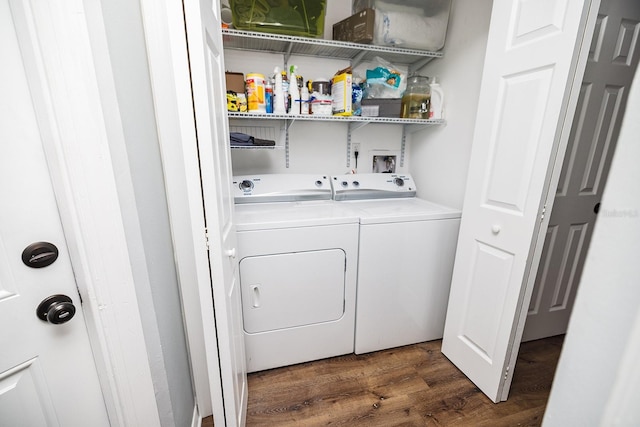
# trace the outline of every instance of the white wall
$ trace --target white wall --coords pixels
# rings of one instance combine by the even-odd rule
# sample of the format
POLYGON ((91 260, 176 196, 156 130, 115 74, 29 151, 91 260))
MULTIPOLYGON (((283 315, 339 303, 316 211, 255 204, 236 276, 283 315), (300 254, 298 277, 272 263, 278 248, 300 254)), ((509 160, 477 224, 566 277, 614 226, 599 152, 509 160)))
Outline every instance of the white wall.
POLYGON ((640 264, 637 259, 640 252, 640 170, 637 163, 640 158, 640 146, 637 142, 640 128, 640 75, 636 74, 630 93, 625 115, 602 201, 601 208, 585 264, 580 285, 544 419, 544 426, 588 425, 638 425, 640 391, 633 378, 637 381, 639 372, 637 365, 638 341, 638 326, 640 322, 640 264))
POLYGON ((446 126, 431 127, 413 135, 409 160, 409 171, 413 176, 418 189, 418 196, 446 205, 458 208, 462 207, 465 189, 477 108, 480 102, 479 96, 492 4, 492 0, 457 1, 453 1, 443 58, 431 62, 419 72, 430 77, 436 76, 440 82, 445 95, 445 112, 446 126))
MULTIPOLYGON (((398 167, 398 171, 412 173, 419 189, 419 196, 444 204, 460 208, 463 200, 481 78, 492 0, 453 1, 444 58, 433 60, 420 73, 439 77, 445 92, 447 126, 431 127, 409 136, 404 167, 398 167)), ((289 168, 286 168, 285 150, 232 150, 233 174, 238 175, 264 173, 313 173, 336 174, 347 173, 355 169, 355 160, 352 154, 348 168, 346 154, 347 124, 298 122, 291 127, 289 168)), ((360 144, 358 172, 370 172, 371 156, 378 151, 400 155, 402 128, 396 125, 370 124, 352 133, 352 142, 360 144)), ((283 67, 283 55, 232 51, 225 51, 225 63, 228 71, 248 73, 257 72, 269 75, 275 66, 283 67)), ((336 71, 349 65, 347 61, 321 59, 293 56, 288 64, 296 64, 305 79, 332 76, 336 71)), ((350 2, 329 0, 325 27, 325 38, 330 38, 332 25, 350 14, 350 2)), ((281 146, 285 143, 278 123, 263 121, 250 125, 272 127, 277 141, 281 146)), ((231 121, 231 126, 248 126, 248 121, 231 121)), ((363 64, 355 70, 361 74, 368 64, 363 64)))
MULTIPOLYGON (((350 164, 347 168, 347 123, 296 122, 290 129, 290 151, 289 168, 286 167, 286 153, 284 149, 270 150, 232 150, 233 174, 238 175, 265 173, 308 173, 339 174, 348 173, 355 169, 355 157, 351 155, 350 164)), ((361 172, 370 172, 371 156, 378 151, 399 155, 401 145, 402 127, 393 125, 371 124, 352 133, 352 143, 360 143, 360 152, 357 169, 361 172)), ((225 55, 225 65, 228 71, 247 73, 254 72, 271 75, 275 66, 283 68, 283 55, 226 50, 225 55)), ((350 65, 349 61, 297 56, 292 56, 288 63, 298 65, 300 74, 307 80, 321 77, 330 78, 337 71, 350 65)), ((337 0, 327 0, 324 38, 331 39, 333 24, 351 15, 351 3, 337 0)), ((231 126, 271 126, 275 128, 276 142, 280 145, 284 145, 283 135, 280 131, 280 124, 268 121, 250 123, 245 120, 231 120, 231 126)), ((356 68, 355 74, 363 73, 368 64, 364 63, 356 68)), ((408 161, 404 168, 398 167, 398 171, 407 172, 408 168, 408 161)))
MULTIPOLYGON (((127 0, 110 0, 101 2, 112 70, 96 67, 104 72, 103 78, 113 78, 111 91, 115 88, 117 105, 104 107, 119 109, 119 119, 108 122, 110 134, 110 146, 122 209, 122 213, 144 332, 160 419, 163 426, 187 425, 191 424, 195 403, 181 309, 181 303, 175 267, 162 168, 158 142, 139 2, 127 0)), ((113 96, 108 90, 104 98, 113 96)))

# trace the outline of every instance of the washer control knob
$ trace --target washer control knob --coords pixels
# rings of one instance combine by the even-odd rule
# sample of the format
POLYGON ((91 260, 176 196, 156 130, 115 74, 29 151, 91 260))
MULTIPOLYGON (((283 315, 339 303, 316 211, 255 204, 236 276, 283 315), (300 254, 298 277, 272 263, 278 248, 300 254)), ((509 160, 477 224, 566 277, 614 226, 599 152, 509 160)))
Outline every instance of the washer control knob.
POLYGON ((348 186, 348 182, 346 181, 342 181, 341 183, 342 187, 346 187, 348 186))
POLYGON ((404 185, 404 179, 397 177, 394 180, 394 184, 399 187, 405 186, 404 185))
POLYGON ((316 179, 315 184, 317 187, 321 187, 323 186, 323 182, 321 180, 317 180, 316 179))
POLYGON ((359 181, 355 180, 356 181, 352 181, 354 182, 352 183, 354 187, 359 187, 360 185, 359 181))
POLYGON ((244 181, 240 182, 239 187, 241 190, 245 191, 253 189, 254 185, 252 181, 250 180, 242 180, 244 181))

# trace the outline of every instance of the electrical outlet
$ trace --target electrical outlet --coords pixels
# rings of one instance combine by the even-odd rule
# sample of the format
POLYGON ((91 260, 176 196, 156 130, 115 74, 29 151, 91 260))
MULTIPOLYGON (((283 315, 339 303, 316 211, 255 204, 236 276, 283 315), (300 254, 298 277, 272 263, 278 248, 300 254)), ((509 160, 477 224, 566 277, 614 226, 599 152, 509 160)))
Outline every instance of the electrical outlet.
POLYGON ((360 152, 360 143, 352 143, 352 151, 355 152, 360 152))

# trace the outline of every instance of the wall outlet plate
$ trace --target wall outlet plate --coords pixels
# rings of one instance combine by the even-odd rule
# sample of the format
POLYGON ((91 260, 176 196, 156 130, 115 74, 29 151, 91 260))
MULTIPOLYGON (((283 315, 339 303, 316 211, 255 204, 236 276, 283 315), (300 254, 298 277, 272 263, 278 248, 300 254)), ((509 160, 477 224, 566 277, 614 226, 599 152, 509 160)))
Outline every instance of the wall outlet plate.
POLYGON ((360 143, 352 143, 352 152, 360 152, 360 143))

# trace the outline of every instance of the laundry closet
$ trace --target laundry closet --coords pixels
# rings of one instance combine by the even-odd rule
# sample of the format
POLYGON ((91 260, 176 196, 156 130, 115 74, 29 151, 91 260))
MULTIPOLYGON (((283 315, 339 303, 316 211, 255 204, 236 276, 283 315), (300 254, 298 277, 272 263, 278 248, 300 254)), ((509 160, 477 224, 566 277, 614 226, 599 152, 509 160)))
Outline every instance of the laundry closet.
MULTIPOLYGON (((412 151, 414 144, 428 143, 425 128, 447 126, 441 116, 429 121, 427 113, 416 119, 400 119, 400 100, 409 80, 428 71, 422 65, 443 59, 443 52, 423 50, 428 46, 443 47, 450 10, 449 0, 434 2, 428 13, 441 29, 420 43, 404 42, 412 46, 378 46, 377 50, 351 43, 314 44, 314 40, 269 33, 252 33, 247 37, 238 30, 223 30, 226 70, 236 78, 241 72, 246 81, 249 112, 236 112, 236 103, 229 104, 229 127, 233 137, 248 135, 274 145, 253 145, 231 140, 231 150, 240 282, 248 372, 350 353, 362 353, 442 338, 461 210, 437 203, 419 194, 420 184, 411 176, 440 162, 414 160, 412 151), (387 62, 389 68, 400 72, 401 87, 374 86, 371 76, 365 92, 389 91, 384 100, 396 104, 397 114, 384 114, 371 116, 366 113, 365 99, 354 115, 327 115, 314 106, 313 113, 265 114, 265 108, 256 111, 254 79, 276 92, 276 102, 283 102, 278 83, 268 78, 285 69, 290 90, 295 83, 294 71, 306 82, 328 82, 338 71, 352 67, 353 82, 363 81, 366 74, 387 62), (381 199, 368 203, 361 198, 381 199)), ((333 24, 353 14, 350 2, 328 1, 323 36, 331 38, 333 24)), ((408 5, 396 4, 398 18, 412 20, 408 5)), ((299 108, 292 94, 289 109, 299 108)), ((231 2, 231 8, 241 9, 240 2, 231 2)), ((490 7, 485 8, 485 28, 490 7)), ((420 11, 420 1, 411 10, 420 11)), ((375 12, 368 8, 359 15, 375 12)), ((337 85, 332 87, 335 102, 337 85)), ((228 91, 232 82, 227 78, 228 91)))
MULTIPOLYGON (((233 188, 254 188, 258 181, 246 178, 275 174, 318 174, 317 187, 324 187, 324 178, 354 176, 374 171, 377 156, 393 156, 396 176, 409 177, 417 197, 463 212, 452 283, 459 283, 450 296, 443 350, 463 371, 489 368, 473 381, 482 389, 491 389, 492 400, 506 400, 515 355, 510 350, 513 337, 521 335, 526 313, 517 303, 531 297, 533 275, 527 274, 527 265, 541 256, 540 236, 544 237, 548 218, 544 216, 545 208, 553 203, 549 188, 560 179, 557 153, 565 151, 571 127, 560 118, 565 114, 572 118, 581 84, 570 77, 585 66, 589 48, 580 45, 583 36, 588 46, 598 13, 578 0, 540 4, 521 2, 514 6, 490 1, 453 1, 444 49, 440 54, 413 61, 414 68, 406 71, 437 78, 445 94, 443 120, 422 124, 297 119, 270 120, 229 115, 229 130, 275 141, 274 146, 231 149, 232 175, 243 179, 231 183, 233 188), (492 319, 485 319, 488 311, 495 313, 492 319), (533 46, 542 39, 543 46, 533 46), (485 69, 485 59, 492 69, 485 69)), ((328 77, 353 64, 325 53, 323 57, 265 52, 255 45, 249 46, 230 31, 221 31, 226 71, 270 75, 276 67, 294 64, 305 79, 328 77)), ((351 15, 351 3, 327 0, 324 36, 329 38, 333 24, 351 15)), ((260 290, 254 287, 253 304, 261 304, 260 290)))

